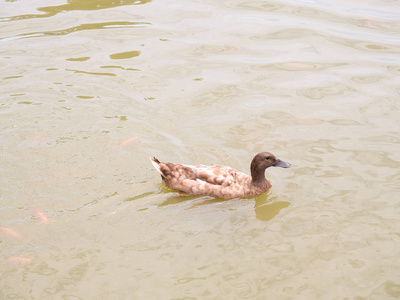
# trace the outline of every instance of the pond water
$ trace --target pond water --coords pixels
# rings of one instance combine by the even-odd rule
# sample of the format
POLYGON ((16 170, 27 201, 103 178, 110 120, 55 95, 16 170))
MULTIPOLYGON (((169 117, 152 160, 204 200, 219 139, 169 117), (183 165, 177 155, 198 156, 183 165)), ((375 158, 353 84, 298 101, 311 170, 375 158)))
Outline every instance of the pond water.
POLYGON ((158 1, 154 0, 70 0, 66 1, 0 0, 0 81, 0 169, 0 299, 392 299, 400 297, 400 2, 393 0, 346 1, 308 0, 265 1, 221 0, 158 1), (269 151, 293 165, 290 169, 272 168, 265 172, 273 186, 270 191, 255 198, 223 200, 210 197, 192 197, 181 195, 165 186, 147 158, 155 155, 160 161, 228 165, 248 174, 251 158, 259 151, 269 151))

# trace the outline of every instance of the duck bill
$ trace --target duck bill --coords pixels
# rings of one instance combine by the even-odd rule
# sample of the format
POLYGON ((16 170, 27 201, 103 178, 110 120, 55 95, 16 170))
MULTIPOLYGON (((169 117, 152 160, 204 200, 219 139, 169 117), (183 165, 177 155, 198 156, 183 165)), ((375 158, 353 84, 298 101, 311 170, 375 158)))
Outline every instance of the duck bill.
POLYGON ((292 165, 279 159, 276 159, 275 164, 272 166, 277 167, 288 168, 292 165))

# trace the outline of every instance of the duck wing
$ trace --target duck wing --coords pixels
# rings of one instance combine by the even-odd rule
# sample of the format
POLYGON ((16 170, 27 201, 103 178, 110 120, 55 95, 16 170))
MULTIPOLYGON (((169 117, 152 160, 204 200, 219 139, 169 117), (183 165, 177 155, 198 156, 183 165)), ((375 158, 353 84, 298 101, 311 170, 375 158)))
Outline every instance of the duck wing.
POLYGON ((212 166, 194 165, 196 166, 191 166, 193 170, 197 176, 197 179, 208 183, 214 185, 229 186, 235 182, 238 174, 238 172, 232 168, 224 166, 212 166))
POLYGON ((197 165, 191 165, 171 163, 167 163, 161 162, 155 158, 150 158, 153 165, 163 178, 164 179, 170 179, 174 178, 182 180, 187 179, 197 181, 201 181, 206 182, 210 184, 217 185, 221 185, 228 186, 234 182, 237 176, 237 171, 229 167, 223 166, 210 166, 195 164, 197 165))
POLYGON ((235 182, 237 175, 237 171, 229 167, 219 166, 193 165, 189 165, 170 163, 161 163, 159 166, 163 176, 166 179, 170 179, 175 178, 181 180, 191 180, 195 181, 199 183, 205 182, 212 185, 228 186, 235 182))

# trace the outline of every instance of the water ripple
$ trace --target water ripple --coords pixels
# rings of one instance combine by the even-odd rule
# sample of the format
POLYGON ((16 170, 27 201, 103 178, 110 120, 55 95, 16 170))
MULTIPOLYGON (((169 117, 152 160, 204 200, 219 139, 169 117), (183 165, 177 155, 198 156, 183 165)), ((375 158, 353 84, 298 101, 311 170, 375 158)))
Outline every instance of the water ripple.
POLYGON ((4 42, 5 41, 16 40, 20 39, 37 37, 48 36, 61 36, 80 31, 102 29, 119 28, 140 27, 144 27, 152 24, 145 22, 131 22, 125 21, 121 22, 117 22, 95 23, 91 23, 83 24, 65 29, 59 30, 47 31, 28 33, 21 34, 13 36, 8 37, 0 38, 0 41, 4 42))
POLYGON ((121 0, 117 1, 111 0, 89 0, 85 1, 75 0, 69 0, 67 4, 60 5, 56 6, 42 7, 36 9, 39 11, 44 13, 42 14, 26 14, 8 17, 0 18, 0 22, 5 22, 23 20, 27 19, 42 18, 51 17, 56 15, 62 13, 70 11, 91 10, 99 10, 121 6, 130 5, 136 5, 145 4, 150 2, 153 0, 121 0))

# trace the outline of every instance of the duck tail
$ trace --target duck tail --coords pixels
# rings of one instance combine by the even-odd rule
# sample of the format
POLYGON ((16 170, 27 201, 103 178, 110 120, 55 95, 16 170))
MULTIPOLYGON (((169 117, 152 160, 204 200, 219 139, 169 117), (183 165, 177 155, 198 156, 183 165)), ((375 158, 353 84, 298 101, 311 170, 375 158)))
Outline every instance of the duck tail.
POLYGON ((153 157, 150 157, 150 160, 155 169, 164 177, 164 175, 161 170, 160 167, 160 162, 157 158, 153 157))

